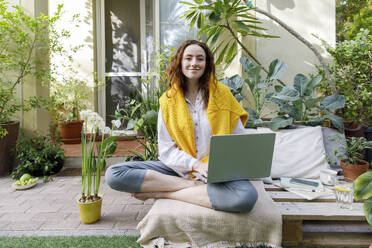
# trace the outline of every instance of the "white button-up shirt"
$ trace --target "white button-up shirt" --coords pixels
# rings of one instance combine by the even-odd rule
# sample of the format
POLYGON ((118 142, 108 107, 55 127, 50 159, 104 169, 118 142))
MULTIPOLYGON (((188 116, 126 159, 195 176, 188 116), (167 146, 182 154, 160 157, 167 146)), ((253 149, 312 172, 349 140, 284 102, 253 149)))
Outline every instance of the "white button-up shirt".
MULTIPOLYGON (((192 166, 199 160, 200 160, 209 154, 210 140, 212 134, 203 101, 201 91, 199 91, 194 105, 186 97, 186 103, 192 117, 194 129, 194 134, 197 158, 192 157, 191 155, 179 149, 169 133, 162 117, 161 109, 159 109, 158 120, 158 138, 159 160, 185 178, 189 178, 188 172, 192 170, 192 166)), ((239 119, 234 131, 233 134, 243 134, 247 133, 240 119, 239 119)))

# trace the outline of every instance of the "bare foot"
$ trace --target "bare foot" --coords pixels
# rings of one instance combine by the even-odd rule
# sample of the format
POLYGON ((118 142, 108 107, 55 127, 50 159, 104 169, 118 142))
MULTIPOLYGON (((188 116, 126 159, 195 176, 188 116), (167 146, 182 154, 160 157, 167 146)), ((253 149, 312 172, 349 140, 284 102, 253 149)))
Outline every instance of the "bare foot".
POLYGON ((146 200, 152 198, 156 199, 158 198, 162 198, 161 195, 161 193, 157 192, 148 192, 144 193, 138 193, 132 194, 132 196, 139 200, 145 201, 146 200))

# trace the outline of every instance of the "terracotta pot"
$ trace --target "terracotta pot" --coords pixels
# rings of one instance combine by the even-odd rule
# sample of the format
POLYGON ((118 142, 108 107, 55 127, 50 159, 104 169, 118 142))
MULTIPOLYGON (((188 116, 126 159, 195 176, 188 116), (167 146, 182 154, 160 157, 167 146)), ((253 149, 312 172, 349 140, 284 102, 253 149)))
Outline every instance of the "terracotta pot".
POLYGON ((369 166, 370 166, 368 162, 364 160, 358 159, 357 158, 358 164, 351 164, 345 165, 343 161, 340 161, 341 169, 342 167, 343 174, 345 178, 349 178, 353 180, 354 180, 359 176, 367 171, 368 171, 369 166))
POLYGON ((60 130, 61 137, 61 141, 65 143, 66 144, 77 144, 81 142, 81 133, 83 125, 84 120, 73 120, 71 121, 66 122, 60 121, 58 121, 58 126, 60 130))
POLYGON ((345 136, 350 137, 364 137, 364 133, 367 128, 368 127, 360 123, 356 122, 351 122, 353 123, 347 122, 344 123, 345 132, 345 136))
POLYGON ((102 202, 103 198, 102 197, 97 201, 85 203, 79 202, 79 200, 78 199, 78 204, 80 215, 81 221, 85 224, 89 224, 97 222, 100 218, 101 216, 101 212, 102 202))
POLYGON ((15 151, 16 143, 18 136, 19 127, 20 123, 17 121, 15 122, 11 122, 0 125, 9 133, 2 138, 0 138, 0 176, 5 176, 10 174, 13 169, 15 165, 15 151))

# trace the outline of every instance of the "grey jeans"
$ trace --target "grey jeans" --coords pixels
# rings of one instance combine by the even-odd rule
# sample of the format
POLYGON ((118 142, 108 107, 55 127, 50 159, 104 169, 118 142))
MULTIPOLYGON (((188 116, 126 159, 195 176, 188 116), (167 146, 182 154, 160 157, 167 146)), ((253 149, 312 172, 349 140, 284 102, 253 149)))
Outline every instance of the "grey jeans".
MULTIPOLYGON (((207 191, 213 209, 222 211, 233 212, 248 212, 252 210, 257 200, 258 196, 257 192, 253 185, 247 180, 239 180, 220 183, 209 183, 207 186, 207 191)), ((107 183, 112 189, 132 193, 136 193, 140 192, 141 185, 146 174, 146 170, 153 170, 171 176, 179 176, 176 172, 159 161, 135 161, 131 162, 126 162, 114 165, 107 168, 105 178, 107 183)))

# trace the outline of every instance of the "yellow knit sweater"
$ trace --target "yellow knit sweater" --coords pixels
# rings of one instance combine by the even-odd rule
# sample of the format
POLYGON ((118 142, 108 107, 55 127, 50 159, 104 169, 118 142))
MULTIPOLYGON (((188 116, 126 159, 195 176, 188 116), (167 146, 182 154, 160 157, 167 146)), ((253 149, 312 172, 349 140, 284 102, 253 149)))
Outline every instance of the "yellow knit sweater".
MULTIPOLYGON (((170 135, 175 142, 178 148, 186 152, 195 158, 197 158, 194 134, 193 121, 185 100, 185 98, 181 90, 175 85, 161 96, 159 100, 162 113, 165 124, 170 135)), ((211 81, 209 84, 209 100, 206 112, 211 129, 213 135, 221 135, 232 134, 236 126, 238 119, 240 118, 244 126, 248 119, 248 115, 247 113, 236 100, 231 93, 228 87, 219 82, 215 85, 211 81)), ((208 161, 208 156, 200 160, 206 164, 208 161)))

